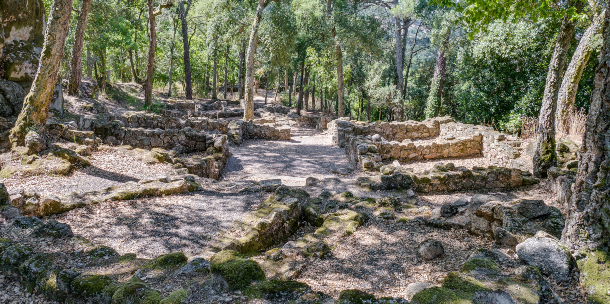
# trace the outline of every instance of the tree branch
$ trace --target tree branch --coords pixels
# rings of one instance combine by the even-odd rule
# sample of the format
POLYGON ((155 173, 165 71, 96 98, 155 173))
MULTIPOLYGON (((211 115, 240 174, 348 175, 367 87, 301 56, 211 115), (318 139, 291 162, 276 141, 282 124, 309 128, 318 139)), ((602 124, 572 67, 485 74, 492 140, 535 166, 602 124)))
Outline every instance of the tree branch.
POLYGON ((154 10, 153 16, 155 16, 155 17, 161 14, 162 13, 162 9, 167 8, 169 8, 173 6, 173 0, 168 0, 166 3, 159 6, 155 12, 154 10))

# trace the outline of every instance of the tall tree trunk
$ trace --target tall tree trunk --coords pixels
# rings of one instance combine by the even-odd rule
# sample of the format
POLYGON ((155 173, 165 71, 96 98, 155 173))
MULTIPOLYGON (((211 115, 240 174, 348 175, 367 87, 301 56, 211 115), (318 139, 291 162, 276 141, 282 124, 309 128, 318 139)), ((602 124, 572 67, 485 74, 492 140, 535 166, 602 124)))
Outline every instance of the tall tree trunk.
POLYGON ((241 48, 239 54, 240 62, 239 60, 238 80, 238 98, 240 101, 243 97, 243 83, 242 79, 243 75, 243 69, 245 58, 245 47, 242 50, 241 48))
POLYGON ((370 122, 371 120, 371 100, 370 96, 367 96, 367 121, 370 122))
POLYGON ((557 129, 565 133, 569 133, 569 127, 568 122, 569 118, 569 114, 574 106, 576 95, 583 72, 588 62, 593 51, 591 47, 591 38, 601 32, 605 14, 605 10, 597 16, 582 37, 577 48, 574 53, 564 76, 558 95, 556 117, 556 125, 557 129))
POLYGON ((316 102, 315 97, 316 91, 316 87, 315 78, 313 82, 313 87, 311 93, 312 99, 311 97, 312 105, 312 110, 316 111, 316 102))
POLYGON ((212 88, 212 99, 216 100, 217 98, 217 81, 218 77, 217 70, 217 53, 215 49, 213 56, 213 65, 212 88))
MULTIPOLYGON (((557 99, 568 50, 574 31, 575 25, 570 16, 566 15, 563 20, 555 46, 554 52, 550 63, 546 81, 546 85, 539 117, 537 142, 537 146, 533 160, 533 172, 536 177, 547 178, 547 171, 549 168, 557 165, 557 157, 555 145, 555 115, 557 107, 557 99)), ((581 1, 575 0, 578 4, 581 1)))
POLYGON ((265 87, 265 99, 264 103, 267 104, 268 94, 269 89, 268 91, 269 79, 268 81, 269 76, 268 73, 265 78, 266 78, 265 87))
POLYGON ((430 118, 438 116, 441 111, 441 101, 445 77, 446 67, 446 57, 445 55, 448 45, 451 34, 451 30, 447 29, 444 39, 443 43, 439 49, 437 56, 435 69, 430 91, 429 96, 427 100, 426 113, 425 112, 426 118, 430 118))
POLYGON ((84 36, 87 22, 88 13, 92 0, 83 0, 75 34, 75 38, 72 55, 70 76, 68 90, 68 94, 75 96, 79 95, 82 75, 82 56, 84 40, 84 36))
POLYGON ((610 246, 610 126, 610 14, 607 10, 604 14, 603 33, 604 40, 600 60, 600 65, 597 70, 595 80, 595 88, 592 95, 590 109, 583 141, 583 145, 579 154, 579 166, 576 181, 572 188, 573 193, 571 197, 566 224, 562 236, 562 241, 571 249, 590 249, 594 250, 601 245, 606 247, 610 246))
POLYGON ((299 94, 297 104, 297 115, 301 115, 301 110, 303 106, 303 97, 304 89, 303 91, 304 79, 304 65, 305 61, 303 60, 301 67, 301 71, 300 84, 299 94))
POLYGON ((174 22, 173 27, 173 35, 172 42, 170 48, 170 58, 169 79, 169 84, 168 95, 171 99, 172 94, 173 78, 174 61, 175 43, 177 28, 176 22, 174 22))
POLYGON ((186 18, 190 9, 193 0, 188 0, 188 4, 185 10, 184 1, 179 1, 179 7, 181 23, 182 27, 183 45, 183 49, 185 75, 185 87, 186 85, 185 95, 187 100, 192 100, 192 87, 190 55, 190 45, 188 37, 188 29, 187 22, 186 18))
POLYGON ((225 53, 224 72, 224 95, 223 95, 225 100, 227 99, 228 83, 228 58, 229 50, 229 46, 227 43, 227 48, 225 53))
POLYGON ((418 26, 414 40, 410 50, 409 57, 408 62, 407 60, 407 65, 405 73, 406 73, 404 80, 403 94, 403 98, 407 96, 406 95, 408 84, 410 72, 410 69, 412 64, 412 60, 414 56, 414 51, 417 43, 418 35, 420 31, 422 24, 421 22, 418 26))
POLYGON ((289 84, 289 80, 288 73, 289 75, 289 70, 287 67, 285 73, 285 78, 284 83, 285 91, 288 92, 289 88, 288 89, 289 84))
MULTIPOLYGON (((395 50, 396 64, 397 82, 397 86, 396 88, 399 93, 400 107, 401 107, 400 112, 401 114, 399 120, 401 120, 404 115, 404 106, 402 97, 404 78, 403 80, 404 62, 404 44, 402 39, 403 35, 402 31, 403 23, 401 19, 395 16, 395 29, 396 43, 395 50)), ((398 0, 394 0, 395 6, 399 5, 398 4, 398 0)), ((406 32, 409 29, 405 29, 406 32)))
MULTIPOLYGON (((336 38, 336 28, 333 24, 331 31, 331 36, 335 43, 336 63, 338 89, 337 96, 338 94, 337 102, 337 106, 338 116, 341 117, 345 115, 344 92, 343 62, 343 55, 341 47, 339 43, 336 38)), ((332 0, 327 0, 327 13, 330 20, 332 13, 332 0)))
POLYGON ((86 58, 87 76, 88 78, 92 78, 92 71, 93 61, 91 53, 89 49, 89 47, 86 52, 86 58))
POLYGON ((245 99, 242 104, 242 108, 244 108, 244 120, 247 121, 254 119, 254 70, 255 56, 257 49, 258 32, 262 18, 263 11, 267 4, 265 0, 259 0, 255 18, 254 19, 250 36, 246 60, 246 72, 245 99))
POLYGON ((293 84, 291 83, 289 83, 289 89, 288 93, 289 101, 289 108, 293 107, 292 106, 292 92, 293 84))
POLYGON ((205 80, 205 91, 207 95, 206 97, 209 97, 210 95, 210 79, 209 81, 210 74, 209 67, 206 63, 206 69, 204 78, 205 80))
POLYGON ((130 64, 131 70, 133 77, 133 81, 136 83, 141 83, 140 79, 138 78, 138 74, 136 70, 136 66, 134 62, 133 50, 132 52, 131 48, 129 51, 128 49, 130 64))
POLYGON ((304 96, 304 106, 306 111, 310 110, 309 109, 309 97, 310 93, 309 86, 309 78, 310 74, 309 67, 306 69, 304 82, 305 87, 304 96))
POLYGON ((14 147, 23 145, 27 133, 30 129, 41 130, 46 123, 53 92, 55 88, 63 54, 66 37, 68 33, 69 25, 72 9, 73 0, 54 0, 50 12, 46 28, 45 37, 37 74, 34 79, 32 86, 24 101, 22 110, 19 115, 14 127, 10 132, 9 138, 14 147))
POLYGON ((154 74, 155 51, 156 49, 156 18, 153 6, 153 0, 147 0, 149 20, 149 35, 150 35, 148 59, 146 80, 145 85, 145 105, 147 106, 151 105, 152 101, 152 85, 154 74))

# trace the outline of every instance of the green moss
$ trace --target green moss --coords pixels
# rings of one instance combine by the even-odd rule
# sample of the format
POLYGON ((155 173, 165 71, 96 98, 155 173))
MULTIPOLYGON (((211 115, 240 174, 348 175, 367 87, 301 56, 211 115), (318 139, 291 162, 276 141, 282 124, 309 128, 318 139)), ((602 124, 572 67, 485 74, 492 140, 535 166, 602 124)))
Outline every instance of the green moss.
POLYGON ((539 290, 535 290, 532 286, 510 279, 503 279, 499 281, 501 289, 509 293, 513 299, 517 301, 517 303, 530 304, 536 304, 540 302, 539 290))
POLYGON ((219 274, 226 280, 231 289, 240 290, 245 288, 250 285, 252 281, 260 281, 265 280, 265 274, 259 264, 252 260, 246 259, 240 254, 231 250, 226 250, 216 253, 210 260, 210 264, 212 272, 219 274))
POLYGON ((186 298, 189 296, 189 292, 187 290, 183 289, 179 289, 179 290, 173 292, 168 296, 165 298, 161 300, 160 304, 178 304, 185 303, 186 298))
POLYGON ((5 249, 12 245, 12 241, 11 241, 8 239, 4 238, 0 238, 0 256, 2 255, 5 249))
POLYGON ((359 290, 354 289, 352 290, 345 290, 340 293, 339 297, 335 303, 338 304, 365 304, 372 303, 377 299, 372 295, 367 293, 359 290))
POLYGON ((113 248, 106 246, 97 246, 91 250, 87 252, 87 255, 93 258, 117 257, 120 255, 113 248))
POLYGON ((188 259, 182 252, 175 252, 177 253, 172 253, 160 256, 152 260, 145 264, 144 269, 167 269, 172 268, 183 265, 187 263, 188 259))
POLYGON ((147 284, 143 283, 141 280, 134 276, 129 282, 120 286, 113 295, 111 300, 111 304, 159 304, 161 300, 159 291, 154 290, 149 288, 147 284))
POLYGON ((413 296, 412 302, 415 304, 455 304, 470 303, 470 302, 460 298, 455 292, 449 289, 440 287, 433 287, 421 291, 417 293, 413 296))
POLYGON ((51 267, 52 263, 52 258, 47 254, 41 253, 33 256, 27 260, 19 266, 19 272, 26 281, 32 284, 35 284, 36 280, 39 276, 43 274, 51 267))
POLYGON ((588 294, 588 298, 591 303, 599 304, 606 303, 610 303, 610 254, 607 252, 599 250, 591 252, 587 252, 585 258, 578 261, 578 265, 581 271, 582 280, 584 287, 588 294))
POLYGON ((485 258, 472 258, 467 261, 462 267, 462 271, 466 272, 470 272, 477 269, 482 269, 488 272, 496 274, 500 272, 500 269, 498 265, 493 261, 489 259, 485 258))
POLYGON ((265 281, 249 287, 244 291, 244 295, 249 298, 264 299, 271 301, 277 301, 289 299, 291 300, 296 299, 305 292, 309 290, 309 286, 307 284, 295 281, 269 280, 271 281, 265 281))
POLYGON ((82 298, 89 298, 104 299, 109 300, 118 288, 119 284, 115 281, 109 277, 105 275, 86 275, 75 278, 72 282, 71 287, 72 291, 75 296, 82 298))
POLYGON ((442 287, 444 287, 452 290, 462 298, 467 298, 471 299, 477 291, 490 291, 490 289, 486 287, 479 281, 469 276, 455 272, 450 272, 443 281, 442 287))
POLYGON ((133 253, 128 253, 124 255, 123 255, 118 258, 118 262, 121 263, 127 263, 132 261, 136 259, 137 257, 137 255, 133 253))

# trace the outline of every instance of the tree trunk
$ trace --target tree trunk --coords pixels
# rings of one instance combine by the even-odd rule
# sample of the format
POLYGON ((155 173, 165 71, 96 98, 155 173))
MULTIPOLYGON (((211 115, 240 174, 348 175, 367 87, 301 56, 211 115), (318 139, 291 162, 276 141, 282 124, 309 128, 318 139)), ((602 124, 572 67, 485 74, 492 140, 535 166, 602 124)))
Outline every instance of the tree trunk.
POLYGON ((223 95, 225 100, 227 99, 228 83, 228 58, 229 50, 229 46, 227 43, 227 49, 225 54, 224 71, 224 91, 223 95))
POLYGON ((216 100, 217 98, 217 81, 218 77, 217 70, 217 53, 218 52, 214 51, 213 57, 213 66, 212 85, 212 99, 216 100))
POLYGON ((89 49, 87 49, 86 53, 87 71, 87 76, 88 78, 92 78, 92 72, 93 60, 91 57, 91 53, 89 49))
POLYGON ((309 109, 309 98, 310 94, 309 87, 309 79, 310 73, 309 68, 307 68, 305 73, 304 86, 305 84, 304 99, 304 106, 306 111, 310 110, 309 109))
POLYGON ((316 85, 315 81, 314 79, 313 84, 312 90, 311 92, 312 110, 316 111, 316 99, 315 101, 316 85))
POLYGON ((287 68, 285 72, 285 78, 284 83, 285 91, 288 92, 289 88, 288 89, 289 81, 288 75, 289 73, 289 69, 287 68))
POLYGON ((410 50, 409 57, 407 64, 404 81, 403 94, 403 99, 407 94, 406 95, 408 84, 410 72, 411 64, 412 66, 412 61, 414 54, 414 52, 417 42, 418 35, 420 31, 422 24, 423 23, 420 23, 417 29, 416 34, 414 38, 414 40, 410 50))
POLYGON ((254 19, 251 32, 250 37, 246 60, 246 74, 245 99, 242 104, 244 111, 244 120, 247 121, 254 119, 254 70, 255 56, 257 48, 258 32, 262 18, 263 11, 266 6, 265 0, 259 0, 255 18, 254 19))
POLYGON ((288 96, 289 98, 289 108, 293 107, 292 106, 292 83, 290 83, 289 86, 288 96))
POLYGON ((141 83, 140 79, 138 78, 138 74, 136 70, 136 67, 134 61, 133 51, 131 49, 127 52, 129 53, 129 57, 131 69, 133 77, 133 81, 136 83, 141 83))
POLYGON ((593 51, 591 47, 591 38, 601 32, 605 14, 604 10, 594 20, 582 37, 577 48, 574 53, 564 76, 558 95, 556 117, 556 125, 557 129, 567 134, 569 130, 568 116, 574 106, 576 95, 583 72, 588 62, 593 51))
POLYGON ((537 142, 537 146, 533 160, 533 172, 536 177, 547 178, 547 169, 557 165, 557 157, 555 145, 555 114, 557 106, 557 99, 568 50, 574 32, 575 24, 567 14, 563 20, 549 67, 543 99, 539 117, 537 142))
POLYGON ((338 97, 338 110, 339 116, 345 116, 344 91, 343 68, 343 56, 341 46, 337 43, 336 47, 337 65, 338 93, 337 91, 338 97))
POLYGON ((192 82, 190 56, 190 45, 188 37, 188 29, 187 22, 186 18, 190 9, 193 0, 189 0, 186 9, 185 9, 183 1, 180 1, 179 6, 181 23, 182 25, 183 47, 184 53, 183 51, 185 70, 185 84, 186 88, 185 91, 185 95, 187 100, 192 100, 192 82))
POLYGON ((68 94, 75 96, 79 94, 82 76, 82 54, 84 41, 84 37, 86 26, 89 9, 91 4, 92 0, 83 0, 79 17, 77 22, 77 26, 75 34, 75 38, 72 55, 71 64, 71 69, 68 90, 68 94))
POLYGON ((561 240, 571 249, 584 249, 588 247, 593 250, 600 246, 610 246, 610 201, 609 197, 610 191, 610 58, 610 14, 607 10, 604 15, 603 30, 604 41, 600 58, 600 65, 597 70, 595 80, 595 88, 592 95, 590 109, 583 141, 583 145, 579 154, 579 165, 576 182, 572 187, 573 193, 571 197, 566 224, 561 240))
POLYGON ((303 62, 301 66, 301 70, 300 85, 299 94, 297 104, 297 115, 301 115, 301 110, 303 106, 303 96, 304 92, 303 88, 304 82, 304 66, 305 62, 303 59, 303 62))
POLYGON ((152 89, 154 73, 155 52, 156 48, 156 17, 154 13, 153 4, 153 0, 147 0, 149 20, 149 48, 147 69, 147 73, 145 85, 145 105, 147 106, 151 105, 152 101, 152 89))
MULTIPOLYGON (((404 62, 404 44, 402 40, 403 36, 402 31, 403 24, 401 19, 395 16, 395 29, 396 43, 395 50, 396 62, 397 84, 396 88, 399 93, 399 97, 401 109, 401 116, 399 120, 401 120, 404 115, 404 105, 402 101, 402 95, 404 79, 403 80, 404 62)), ((398 4, 398 0, 394 0, 395 6, 399 5, 398 4)), ((405 29, 406 32, 409 29, 405 29)))
POLYGON ((243 74, 243 69, 245 58, 245 52, 244 50, 240 50, 239 56, 240 60, 239 62, 238 79, 238 98, 240 101, 243 97, 243 84, 242 80, 243 74))
POLYGON ((206 69, 204 78, 205 80, 205 91, 207 95, 206 97, 209 97, 210 95, 210 79, 209 81, 210 74, 209 67, 206 63, 206 69))
POLYGON ((371 120, 371 100, 370 96, 367 96, 367 121, 370 122, 371 120))
POLYGON ((441 111, 440 107, 441 101, 441 96, 443 89, 444 82, 446 69, 446 57, 445 55, 451 33, 450 29, 447 29, 443 43, 438 51, 435 68, 434 74, 431 85, 429 96, 427 100, 426 113, 425 112, 426 118, 430 118, 437 117, 441 111))
POLYGON ((72 9, 73 0, 55 0, 50 10, 50 14, 46 28, 45 37, 37 74, 36 75, 29 93, 25 98, 22 110, 19 115, 14 127, 10 132, 10 140, 14 147, 23 145, 26 135, 30 129, 41 130, 46 123, 50 105, 57 80, 63 54, 66 37, 68 33, 69 25, 72 9))
POLYGON ((265 78, 266 78, 265 87, 265 102, 264 100, 265 105, 267 104, 268 94, 269 89, 268 91, 269 79, 268 81, 269 76, 268 73, 265 78))
POLYGON ((173 36, 171 45, 170 50, 170 59, 169 80, 169 84, 168 95, 171 99, 172 94, 173 78, 174 59, 175 43, 177 28, 175 21, 174 23, 173 32, 173 36))

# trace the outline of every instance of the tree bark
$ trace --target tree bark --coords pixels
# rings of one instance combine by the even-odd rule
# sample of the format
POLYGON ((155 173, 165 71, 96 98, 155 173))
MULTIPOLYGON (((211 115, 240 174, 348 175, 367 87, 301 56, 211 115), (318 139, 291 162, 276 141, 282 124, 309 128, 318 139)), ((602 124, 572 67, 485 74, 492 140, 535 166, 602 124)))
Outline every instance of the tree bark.
POLYGON ((571 249, 595 249, 599 246, 610 246, 610 124, 610 14, 607 10, 604 14, 603 29, 604 40, 600 60, 600 65, 597 70, 595 80, 595 88, 592 95, 590 109, 583 141, 583 145, 579 154, 579 166, 576 181, 572 188, 573 193, 571 197, 566 224, 562 236, 562 241, 571 249))
POLYGON ((190 45, 188 37, 188 27, 186 18, 190 9, 193 0, 188 0, 188 4, 185 10, 184 4, 184 0, 179 3, 180 16, 182 26, 183 46, 183 53, 185 69, 185 85, 186 87, 185 92, 185 96, 187 100, 192 100, 192 77, 191 73, 190 52, 190 45))
POLYGON ((174 23, 173 32, 173 36, 171 45, 170 50, 170 67, 168 75, 169 77, 169 84, 168 95, 171 99, 172 94, 173 78, 174 58, 175 47, 175 43, 177 27, 175 21, 174 23))
POLYGON ((22 110, 18 117, 14 127, 10 132, 9 137, 14 147, 24 145, 25 136, 30 129, 41 130, 46 123, 53 92, 55 88, 63 54, 66 37, 68 33, 69 25, 72 9, 73 0, 55 0, 51 8, 46 29, 44 42, 40 60, 38 70, 30 90, 24 101, 22 110))
POLYGON ((426 118, 430 118, 437 117, 441 111, 441 95, 443 91, 444 82, 446 73, 446 57, 445 55, 451 34, 451 30, 447 29, 443 43, 439 49, 437 55, 435 69, 430 91, 429 96, 427 100, 426 113, 426 118))
POLYGON ((242 80, 243 74, 243 69, 245 58, 245 50, 241 49, 239 54, 240 62, 239 60, 238 80, 238 98, 240 101, 243 97, 243 84, 242 80))
POLYGON ((574 106, 576 95, 583 72, 586 67, 592 53, 591 42, 592 37, 601 33, 605 14, 605 10, 597 16, 582 37, 577 48, 574 53, 563 78, 561 86, 558 95, 556 117, 556 125, 557 129, 567 134, 569 131, 569 114, 574 106))
POLYGON ((172 6, 174 4, 170 1, 165 4, 160 6, 156 11, 153 8, 153 0, 147 0, 148 12, 149 18, 149 28, 150 40, 148 58, 147 71, 147 75, 145 85, 145 105, 150 106, 152 102, 152 95, 154 71, 155 56, 156 44, 157 44, 156 37, 156 16, 158 16, 163 8, 167 8, 172 6))
POLYGON ((224 91, 223 95, 225 100, 227 99, 228 83, 228 58, 229 50, 229 46, 227 43, 227 48, 225 53, 224 72, 224 91))
MULTIPOLYGON (((404 117, 404 105, 402 101, 402 97, 404 78, 403 79, 404 63, 404 44, 402 40, 403 36, 402 31, 403 24, 401 19, 395 16, 395 29, 396 43, 395 50, 396 62, 397 84, 396 88, 399 93, 399 97, 401 109, 401 116, 399 120, 402 120, 402 117, 404 117)), ((398 4, 398 0, 394 0, 395 6, 399 5, 398 4)), ((408 28, 403 30, 408 31, 408 28)))
POLYGON ((304 99, 304 107, 307 112, 309 109, 309 98, 310 94, 309 85, 309 79, 310 73, 309 68, 307 68, 305 73, 304 86, 305 84, 304 99))
POLYGON ((303 96, 304 92, 303 88, 304 82, 304 59, 303 62, 301 66, 301 70, 300 85, 299 94, 297 104, 297 115, 301 115, 301 110, 303 106, 303 96))
POLYGON ((247 121, 252 120, 254 117, 254 66, 255 56, 257 49, 258 32, 262 18, 263 11, 267 4, 265 0, 259 0, 258 6, 251 30, 246 60, 246 73, 245 98, 242 104, 244 111, 244 120, 247 121))
POLYGON ((84 36, 87 22, 88 13, 92 0, 83 0, 80 13, 77 24, 71 62, 71 69, 68 90, 68 94, 75 96, 79 95, 82 76, 82 56, 84 40, 84 36))
POLYGON ((316 111, 316 102, 315 97, 316 91, 316 87, 315 78, 313 82, 313 87, 311 92, 312 110, 316 111))
MULTIPOLYGON (((543 97, 539 118, 537 142, 537 146, 533 160, 533 172, 536 177, 546 178, 548 169, 557 165, 557 157, 555 145, 555 114, 557 107, 557 99, 568 50, 574 31, 575 25, 570 16, 566 15, 563 20, 555 46, 554 53, 551 59, 547 76, 545 90, 543 97)), ((581 1, 574 0, 578 3, 581 1)))
POLYGON ((217 53, 218 52, 214 51, 213 60, 213 67, 212 86, 212 99, 216 100, 217 98, 217 81, 218 77, 217 70, 217 53))

